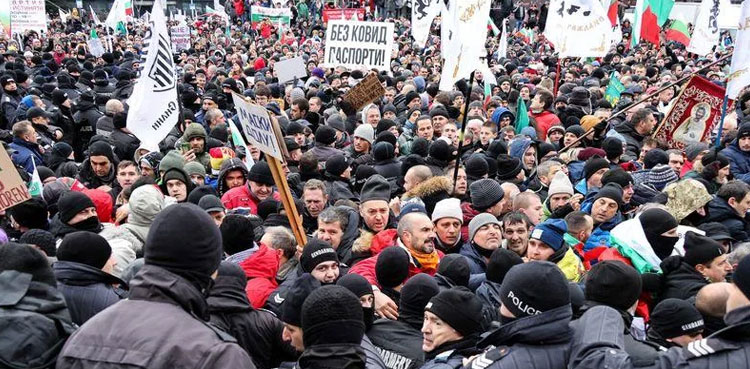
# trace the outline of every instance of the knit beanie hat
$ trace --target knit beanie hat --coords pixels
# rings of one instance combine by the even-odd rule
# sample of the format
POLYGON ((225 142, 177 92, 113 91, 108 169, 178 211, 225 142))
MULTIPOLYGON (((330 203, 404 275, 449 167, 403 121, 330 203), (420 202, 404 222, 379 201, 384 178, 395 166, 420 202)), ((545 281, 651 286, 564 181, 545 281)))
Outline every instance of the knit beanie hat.
POLYGON ((112 254, 112 250, 107 241, 101 236, 93 232, 81 231, 66 234, 57 251, 57 258, 61 261, 66 261, 79 263, 88 265, 97 269, 101 269, 107 262, 112 254))
POLYGON ((329 242, 318 239, 312 239, 304 246, 302 254, 300 257, 300 264, 304 272, 312 272, 318 264, 325 262, 332 261, 338 262, 338 256, 329 242))
POLYGON ((32 275, 31 280, 37 282, 44 283, 54 288, 57 288, 57 283, 51 267, 48 260, 44 255, 34 248, 28 245, 11 242, 0 246, 0 273, 7 271, 15 271, 32 275))
POLYGON ((619 184, 623 188, 632 185, 634 181, 632 177, 628 172, 623 169, 618 167, 605 172, 601 179, 602 185, 604 186, 609 183, 614 183, 619 184))
POLYGON ((540 241, 551 247, 554 251, 558 251, 564 244, 563 236, 567 231, 567 227, 565 221, 561 219, 549 219, 535 226, 530 236, 531 239, 535 239, 540 241))
POLYGON ((444 199, 437 202, 434 208, 431 217, 431 219, 434 223, 443 218, 451 218, 458 219, 461 224, 463 224, 463 214, 460 207, 460 200, 456 198, 447 198, 449 199, 444 199))
POLYGON ((607 137, 602 143, 602 148, 606 153, 607 157, 611 158, 615 158, 621 156, 624 152, 621 140, 615 137, 607 137))
POLYGON ((366 278, 358 274, 353 273, 349 273, 339 278, 335 284, 346 288, 353 293, 359 298, 369 294, 373 294, 373 290, 371 285, 366 278))
POLYGON ((709 149, 708 144, 701 142, 694 142, 686 146, 685 151, 686 159, 692 162, 699 154, 709 149))
POLYGON ((566 133, 571 133, 578 137, 582 136, 585 132, 585 131, 580 125, 576 124, 572 125, 571 125, 566 129, 566 133))
POLYGON ((602 158, 606 156, 606 152, 603 150, 599 148, 592 147, 588 147, 580 151, 577 158, 582 161, 586 161, 590 159, 590 158, 597 157, 602 158))
POLYGON ((382 161, 394 158, 395 156, 395 150, 394 146, 389 142, 377 142, 374 146, 372 152, 374 161, 382 161))
POLYGON ((614 260, 601 261, 593 266, 586 277, 585 290, 585 296, 586 300, 603 304, 622 311, 628 311, 638 299, 641 293, 642 285, 641 278, 637 271, 632 267, 620 261, 614 260))
MULTIPOLYGON (((360 200, 363 205, 366 201, 376 200, 380 200, 388 202, 390 201, 391 190, 390 185, 381 175, 371 175, 366 181, 360 193, 360 200)), ((359 174, 359 167, 358 172, 359 174)))
POLYGON ((467 260, 463 255, 457 254, 448 254, 441 259, 436 273, 447 278, 456 286, 460 286, 467 287, 468 285, 471 273, 470 267, 467 260))
POLYGON ((216 212, 222 212, 226 210, 222 202, 217 196, 213 195, 204 195, 199 201, 198 206, 205 210, 207 213, 216 212))
POLYGON ((662 191, 668 184, 679 181, 679 178, 673 169, 669 165, 663 164, 658 164, 651 169, 649 173, 648 182, 652 187, 658 191, 662 191))
POLYGON ((208 288, 212 282, 211 275, 218 269, 222 256, 222 241, 221 234, 213 219, 204 210, 192 203, 181 203, 166 207, 155 218, 149 230, 144 247, 144 257, 146 265, 155 265, 163 268, 188 280, 197 288, 202 291, 208 288))
POLYGON ((363 319, 363 311, 359 299, 351 292, 342 286, 328 285, 314 290, 307 298, 302 307, 302 319, 303 341, 305 347, 311 347, 324 344, 353 344, 360 345, 365 331, 365 327, 363 319))
POLYGON ((372 144, 374 140, 375 136, 374 130, 371 125, 367 124, 362 124, 355 129, 353 136, 358 137, 365 140, 369 143, 372 144))
POLYGON ((684 300, 673 298, 669 298, 662 301, 655 306, 651 314, 650 319, 651 325, 649 329, 655 330, 659 335, 665 339, 702 332, 705 326, 702 315, 693 304, 684 300))
POLYGON ((482 178, 488 174, 489 167, 487 161, 484 157, 484 155, 479 154, 475 154, 466 159, 465 168, 466 174, 468 179, 472 180, 476 180, 482 178))
MULTIPOLYGON (((746 298, 750 298, 750 257, 743 257, 738 264, 732 275, 733 276, 732 281, 741 291, 745 296, 746 298)), ((0 257, 0 261, 4 258, 0 257)), ((2 270, 1 266, 0 270, 2 270)))
POLYGON ((497 178, 502 181, 515 179, 523 168, 522 164, 520 159, 510 156, 506 154, 500 154, 497 159, 497 178))
POLYGON ((350 163, 348 159, 344 155, 340 154, 335 154, 330 157, 326 160, 325 167, 325 172, 335 177, 339 177, 350 167, 350 163))
POLYGON ((242 215, 236 214, 229 214, 224 218, 220 227, 219 227, 222 237, 223 251, 230 255, 246 250, 254 246, 253 240, 255 239, 254 228, 252 221, 248 218, 242 215))
POLYGON ((379 285, 385 288, 393 288, 402 284, 407 278, 409 273, 410 257, 407 251, 400 247, 388 247, 377 255, 375 268, 376 278, 379 285))
POLYGON ((174 168, 178 168, 182 169, 185 164, 185 160, 176 150, 172 150, 167 153, 162 159, 159 163, 158 170, 165 172, 169 170, 174 168))
POLYGON ((322 125, 318 127, 315 133, 315 141, 324 145, 328 145, 333 144, 336 140, 336 130, 330 126, 322 125))
POLYGON ((452 328, 465 337, 471 336, 482 332, 482 315, 483 303, 468 289, 459 287, 442 291, 432 298, 425 308, 425 311, 433 313, 452 328))
POLYGON ((684 242, 684 250, 685 248, 684 260, 687 264, 694 267, 699 264, 703 264, 710 263, 715 258, 724 254, 724 249, 720 243, 710 238, 691 231, 685 233, 684 242))
POLYGON ((95 207, 95 205, 91 199, 83 193, 74 191, 68 191, 61 196, 57 203, 59 220, 63 223, 67 224, 75 215, 88 208, 95 207))
POLYGON ((338 131, 342 132, 346 131, 346 129, 344 121, 340 114, 336 113, 334 113, 326 119, 326 125, 330 126, 338 131))
POLYGON ((186 163, 183 168, 185 172, 189 175, 198 175, 204 178, 205 180, 206 175, 206 171, 204 166, 200 163, 196 161, 192 161, 187 163, 186 163))
POLYGON ((499 293, 502 304, 508 310, 517 318, 540 314, 549 310, 570 304, 570 295, 567 281, 557 265, 546 261, 535 261, 516 265, 510 268, 503 281, 499 293))
POLYGON ((478 210, 484 210, 489 208, 501 201, 504 196, 504 192, 500 184, 496 180, 487 178, 474 181, 469 187, 472 206, 478 210))
POLYGON ((16 223, 24 227, 34 229, 46 229, 48 226, 48 209, 46 204, 43 199, 36 197, 31 198, 31 199, 15 205, 7 210, 7 212, 13 219, 16 223))
POLYGON ((486 279, 489 281, 500 284, 502 283, 508 271, 515 265, 523 263, 523 259, 516 253, 507 249, 502 248, 498 248, 493 251, 488 262, 486 272, 486 279))
POLYGON ((41 249, 49 257, 55 257, 57 252, 55 236, 48 231, 41 229, 30 229, 21 235, 18 242, 24 244, 34 245, 41 249))
POLYGON ((737 134, 737 139, 744 138, 742 137, 750 136, 750 123, 742 123, 738 129, 737 134))
POLYGON ((438 139, 430 145, 429 152, 429 157, 433 158, 440 161, 448 162, 456 158, 454 154, 455 148, 449 143, 442 139, 438 139))
POLYGON ((402 288, 399 303, 399 313, 406 312, 420 316, 423 314, 425 307, 432 297, 439 293, 439 286, 434 278, 423 272, 412 277, 406 282, 402 288))
POLYGON ((292 136, 298 134, 304 134, 304 128, 305 128, 302 124, 297 121, 293 121, 288 124, 286 128, 286 135, 288 136, 292 136))
POLYGON ((476 233, 479 229, 485 225, 490 224, 495 224, 499 226, 501 225, 500 221, 493 215, 489 213, 480 213, 471 220, 469 224, 469 242, 472 242, 476 233))
POLYGON ((398 125, 393 121, 389 119, 382 119, 377 123, 375 134, 379 134, 382 132, 388 131, 391 127, 398 127, 398 125))
POLYGON ((270 168, 266 162, 262 161, 258 161, 251 167, 248 176, 248 180, 266 185, 273 186, 274 182, 272 174, 270 168))
POLYGON ((298 327, 302 327, 302 306, 306 299, 313 291, 321 286, 320 282, 308 273, 304 273, 293 281, 292 285, 287 293, 281 306, 281 310, 279 318, 283 322, 298 327))
POLYGON ((667 153, 661 149, 655 148, 648 151, 644 157, 644 169, 650 169, 654 168, 658 164, 669 164, 669 157, 667 153))
POLYGON ((550 196, 558 194, 567 194, 571 196, 574 194, 574 191, 572 183, 569 178, 562 170, 556 172, 555 175, 551 181, 549 186, 548 195, 550 196))
POLYGON ((609 162, 605 159, 598 157, 592 157, 585 162, 584 167, 584 177, 587 181, 593 174, 602 169, 609 168, 609 162))
POLYGON ((372 166, 364 164, 362 164, 357 167, 355 175, 354 188, 356 193, 360 193, 360 200, 362 203, 361 193, 367 181, 373 176, 378 174, 376 170, 372 166))
POLYGON ((599 190, 594 197, 595 200, 601 198, 608 198, 613 200, 619 205, 621 205, 623 201, 623 189, 619 184, 615 183, 609 183, 603 187, 599 190))

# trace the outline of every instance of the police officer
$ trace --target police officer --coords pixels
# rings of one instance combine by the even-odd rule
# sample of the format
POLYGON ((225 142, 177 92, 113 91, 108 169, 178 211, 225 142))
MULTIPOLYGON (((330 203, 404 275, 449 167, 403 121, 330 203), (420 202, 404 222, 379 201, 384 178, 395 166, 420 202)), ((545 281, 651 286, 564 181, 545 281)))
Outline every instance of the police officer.
POLYGON ((464 287, 456 287, 441 292, 430 300, 425 309, 425 318, 421 331, 423 335, 423 342, 422 347, 425 352, 426 363, 421 369, 448 369, 462 367, 464 358, 473 356, 479 352, 475 347, 482 329, 481 323, 482 303, 471 291, 464 287))

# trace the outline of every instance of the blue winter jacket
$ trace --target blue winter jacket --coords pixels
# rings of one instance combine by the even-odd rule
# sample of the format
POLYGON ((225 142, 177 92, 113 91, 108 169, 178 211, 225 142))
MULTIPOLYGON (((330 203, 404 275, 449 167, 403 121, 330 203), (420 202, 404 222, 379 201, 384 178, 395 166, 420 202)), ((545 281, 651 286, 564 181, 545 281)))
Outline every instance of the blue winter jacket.
POLYGON ((729 146, 720 152, 730 160, 730 170, 735 179, 741 180, 750 184, 750 152, 742 151, 739 147, 737 138, 729 146))

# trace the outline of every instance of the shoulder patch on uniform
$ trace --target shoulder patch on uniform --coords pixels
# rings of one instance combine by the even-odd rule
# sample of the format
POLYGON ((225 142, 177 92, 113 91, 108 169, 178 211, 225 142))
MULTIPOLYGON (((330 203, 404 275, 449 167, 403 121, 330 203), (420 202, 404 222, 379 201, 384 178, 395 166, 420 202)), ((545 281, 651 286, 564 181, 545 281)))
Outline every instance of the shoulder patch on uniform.
POLYGON ((435 357, 435 361, 438 363, 443 363, 447 362, 454 350, 449 350, 444 352, 443 352, 438 355, 435 357))
POLYGON ((689 343, 683 350, 686 359, 688 360, 710 355, 718 352, 737 349, 741 346, 733 344, 717 339, 711 338, 703 339, 689 343))
POLYGON ((505 356, 510 352, 510 348, 506 346, 500 346, 498 347, 492 347, 472 361, 471 365, 471 369, 484 369, 488 367, 493 363, 501 359, 505 356))
POLYGON ((285 298, 282 298, 278 293, 273 297, 273 301, 277 304, 280 304, 284 302, 285 298))

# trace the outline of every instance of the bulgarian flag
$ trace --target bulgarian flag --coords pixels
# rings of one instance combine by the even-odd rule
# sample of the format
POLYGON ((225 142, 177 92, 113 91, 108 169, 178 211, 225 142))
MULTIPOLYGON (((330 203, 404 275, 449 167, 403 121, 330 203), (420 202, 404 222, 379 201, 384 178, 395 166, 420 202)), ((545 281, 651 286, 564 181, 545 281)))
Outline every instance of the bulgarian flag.
POLYGON ((641 42, 641 40, 648 41, 657 46, 660 44, 659 39, 661 28, 667 21, 675 0, 637 0, 636 7, 634 13, 634 21, 631 46, 634 46, 641 42))
POLYGON ((516 35, 520 35, 525 43, 530 43, 533 41, 534 37, 534 32, 532 29, 526 28, 522 28, 516 35))
POLYGON ((691 36, 687 24, 680 20, 676 19, 672 21, 670 27, 666 33, 666 39, 670 41, 675 41, 687 46, 689 45, 691 36))
POLYGON ((617 26, 618 24, 618 12, 619 0, 611 0, 607 11, 608 17, 613 27, 617 26))
POLYGON ((132 17, 133 15, 133 6, 131 1, 130 0, 126 0, 124 3, 124 7, 125 15, 128 16, 132 17))

